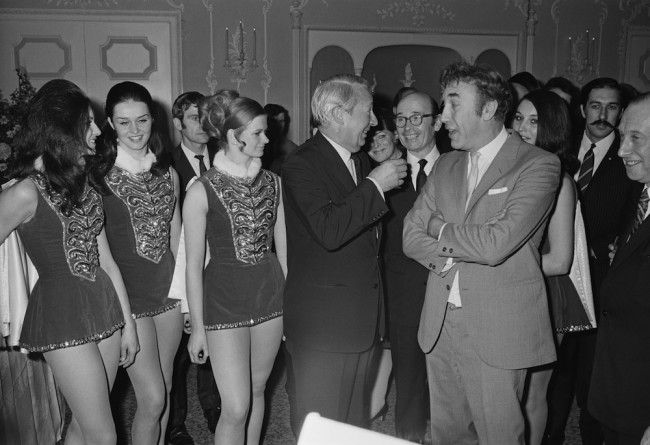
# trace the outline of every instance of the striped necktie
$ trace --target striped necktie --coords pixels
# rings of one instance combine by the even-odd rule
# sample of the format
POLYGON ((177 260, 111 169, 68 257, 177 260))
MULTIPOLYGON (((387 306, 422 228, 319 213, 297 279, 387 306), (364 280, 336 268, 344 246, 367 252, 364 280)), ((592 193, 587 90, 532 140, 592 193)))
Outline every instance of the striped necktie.
POLYGON ((594 163, 594 148, 596 147, 596 143, 592 143, 589 149, 586 153, 582 162, 577 183, 578 188, 580 192, 584 192, 588 186, 589 183, 593 175, 594 163))
POLYGON ((640 195, 635 217, 628 239, 629 240, 644 221, 650 199, 650 197, 648 193, 648 189, 644 189, 641 195, 640 195))

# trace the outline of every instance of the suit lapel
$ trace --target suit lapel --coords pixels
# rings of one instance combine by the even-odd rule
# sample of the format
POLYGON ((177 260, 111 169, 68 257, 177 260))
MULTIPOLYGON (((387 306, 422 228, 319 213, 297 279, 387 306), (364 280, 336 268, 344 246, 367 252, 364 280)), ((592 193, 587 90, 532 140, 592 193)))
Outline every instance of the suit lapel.
MULTIPOLYGON (((619 157, 617 153, 619 148, 620 140, 618 133, 617 132, 615 138, 607 152, 605 156, 599 165, 589 183, 598 182, 600 178, 605 176, 610 168, 611 169, 615 162, 621 162, 619 157)), ((588 192, 589 190, 589 185, 585 191, 588 192)))
MULTIPOLYGON (((504 176, 506 172, 510 170, 515 162, 519 144, 522 142, 512 135, 509 135, 506 141, 499 151, 480 181, 471 196, 465 214, 468 215, 476 203, 489 189, 495 182, 504 176)), ((465 176, 464 181, 466 187, 467 181, 465 176)))
MULTIPOLYGON (((452 201, 455 205, 451 206, 450 208, 454 213, 448 216, 446 220, 453 221, 462 221, 465 213, 465 208, 467 192, 467 177, 468 173, 467 168, 467 154, 464 152, 458 154, 455 160, 446 174, 451 175, 442 183, 447 184, 454 184, 451 194, 452 201)), ((441 196, 442 189, 440 192, 436 192, 436 195, 441 196)), ((448 212, 446 208, 444 212, 448 212)))
MULTIPOLYGON (((323 171, 328 175, 332 177, 334 183, 338 184, 344 194, 348 193, 356 187, 356 185, 347 167, 336 150, 319 131, 314 137, 323 166, 323 171)), ((364 168, 362 161, 362 173, 364 168)), ((366 168, 369 168, 369 164, 366 168)))
MULTIPOLYGON (((628 241, 624 239, 619 241, 619 247, 612 263, 611 268, 613 270, 621 264, 637 249, 650 238, 650 217, 647 217, 628 241)), ((625 235, 626 239, 627 235, 625 235)))

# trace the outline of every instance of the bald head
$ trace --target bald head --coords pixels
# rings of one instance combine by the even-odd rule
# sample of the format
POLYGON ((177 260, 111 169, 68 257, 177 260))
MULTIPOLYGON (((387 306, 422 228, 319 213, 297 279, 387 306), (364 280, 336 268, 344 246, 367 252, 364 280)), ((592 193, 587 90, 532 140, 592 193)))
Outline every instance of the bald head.
POLYGON ((439 130, 440 126, 440 122, 437 118, 439 111, 437 104, 428 94, 420 92, 413 92, 402 98, 395 110, 397 130, 400 141, 405 148, 416 157, 422 159, 435 147, 435 132, 439 130), (420 120, 417 116, 421 116, 420 120))

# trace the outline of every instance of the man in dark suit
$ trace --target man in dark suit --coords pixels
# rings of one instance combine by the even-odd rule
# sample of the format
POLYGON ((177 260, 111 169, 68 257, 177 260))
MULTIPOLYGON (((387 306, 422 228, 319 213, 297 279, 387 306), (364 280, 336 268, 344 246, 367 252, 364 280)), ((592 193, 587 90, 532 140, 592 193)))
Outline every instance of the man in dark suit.
POLYGON ((424 300, 428 270, 420 264, 404 255, 402 245, 403 220, 410 209, 440 154, 436 146, 435 136, 441 125, 438 106, 429 95, 419 92, 412 92, 397 103, 395 109, 395 123, 400 142, 406 150, 405 156, 410 174, 405 184, 386 193, 386 202, 390 210, 384 219, 384 243, 382 248, 384 263, 384 273, 389 313, 389 331, 393 369, 393 377, 396 384, 395 425, 398 437, 420 443, 424 441, 428 416, 428 397, 425 356, 418 344, 417 333, 424 300))
MULTIPOLYGON (((617 155, 620 140, 615 129, 623 108, 620 85, 615 79, 599 78, 586 83, 581 92, 581 111, 585 121, 585 128, 577 153, 582 165, 575 177, 578 186, 590 255, 590 267, 597 322, 600 314, 600 286, 609 267, 608 248, 623 228, 625 215, 634 207, 639 188, 626 176, 624 167, 617 155)), ((578 404, 581 408, 579 424, 583 443, 587 445, 602 444, 603 437, 600 425, 591 416, 586 408, 597 330, 566 334, 560 349, 558 366, 559 371, 551 385, 549 416, 549 435, 551 444, 562 443, 567 419, 571 404, 571 372, 576 372, 576 396, 578 404)))
MULTIPOLYGON (((175 127, 181 134, 181 143, 172 150, 172 165, 178 173, 180 181, 180 201, 178 205, 182 206, 187 186, 191 179, 200 175, 212 166, 212 160, 216 151, 208 146, 208 136, 203 130, 199 121, 198 103, 204 96, 197 92, 187 92, 178 97, 172 106, 173 123, 175 127)), ((187 345, 191 329, 189 313, 184 312, 184 331, 179 348, 175 358, 171 396, 171 407, 168 425, 168 440, 171 445, 190 445, 194 442, 184 426, 187 411, 187 395, 186 380, 190 362, 187 345)), ((209 362, 197 366, 197 390, 199 401, 207 421, 210 431, 214 432, 220 413, 220 400, 219 395, 209 362)))
POLYGON ((504 122, 512 96, 507 81, 490 67, 459 62, 446 67, 441 75, 444 105, 441 119, 448 131, 453 151, 440 156, 404 222, 403 243, 404 253, 429 269, 429 274, 418 334, 419 344, 425 353, 430 394, 432 442, 436 444, 524 444, 524 422, 521 403, 527 369, 555 361, 555 349, 540 257, 539 248, 559 183, 561 162, 555 155, 523 142, 517 134, 506 132, 504 122))
POLYGON ((600 321, 598 329, 594 364, 588 402, 589 412, 603 424, 605 443, 609 445, 638 445, 643 438, 643 445, 650 444, 650 229, 648 218, 648 187, 650 183, 650 92, 633 100, 624 113, 619 127, 621 142, 618 152, 629 178, 643 185, 643 190, 637 202, 633 214, 628 220, 627 229, 618 237, 616 253, 600 288, 600 321))
POLYGON ((288 388, 292 429, 297 436, 307 413, 315 411, 326 417, 359 426, 367 426, 369 419, 369 400, 373 374, 372 362, 377 350, 382 303, 382 287, 378 261, 380 230, 378 223, 388 210, 382 193, 401 185, 406 174, 405 161, 401 159, 388 161, 371 171, 368 155, 360 151, 370 127, 376 124, 368 81, 354 75, 337 75, 323 82, 316 88, 312 101, 312 110, 319 131, 285 160, 282 169, 288 248, 288 274, 285 287, 284 321, 288 359, 288 388))

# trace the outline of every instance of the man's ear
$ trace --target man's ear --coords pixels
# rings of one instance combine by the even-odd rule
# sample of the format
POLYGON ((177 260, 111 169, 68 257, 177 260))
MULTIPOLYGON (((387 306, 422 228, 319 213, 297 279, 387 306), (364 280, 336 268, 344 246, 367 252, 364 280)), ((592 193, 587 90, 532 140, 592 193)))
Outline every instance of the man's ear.
POLYGON ((489 100, 484 104, 482 112, 482 118, 487 121, 493 119, 495 115, 498 108, 498 102, 495 100, 489 100))
POLYGON ((438 132, 440 130, 442 126, 441 115, 439 114, 435 116, 434 121, 434 125, 433 123, 434 128, 434 132, 438 132))
POLYGON ((580 105, 580 109, 582 117, 585 119, 586 119, 585 109, 585 105, 580 105))
POLYGON ((182 123, 177 117, 174 117, 173 120, 174 127, 179 131, 182 131, 183 128, 182 123))
POLYGON ((343 126, 344 122, 343 113, 345 113, 345 111, 341 106, 337 106, 332 109, 331 114, 331 120, 336 123, 343 126))

